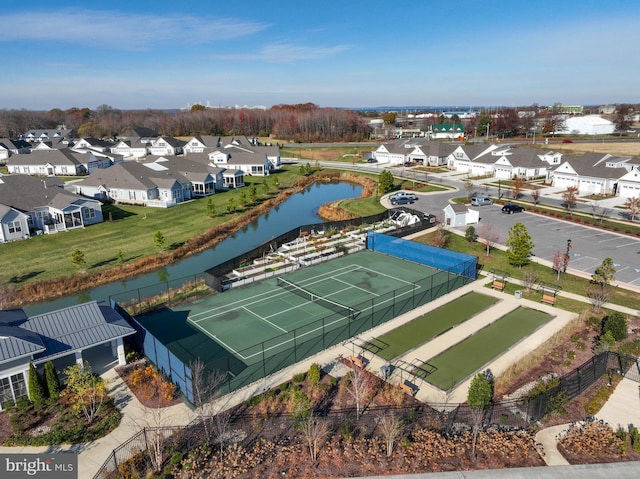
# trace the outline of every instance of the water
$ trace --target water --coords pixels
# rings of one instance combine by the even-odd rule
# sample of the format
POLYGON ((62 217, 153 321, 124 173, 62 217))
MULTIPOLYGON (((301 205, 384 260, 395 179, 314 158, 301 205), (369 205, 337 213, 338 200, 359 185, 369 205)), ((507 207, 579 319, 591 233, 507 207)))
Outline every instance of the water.
POLYGON ((317 213, 320 206, 325 203, 342 199, 357 197, 361 194, 362 187, 346 183, 326 184, 317 183, 297 194, 233 235, 208 250, 152 272, 127 279, 107 284, 75 294, 49 301, 22 306, 26 313, 30 316, 64 308, 76 304, 93 300, 108 301, 109 297, 140 288, 147 288, 156 284, 169 282, 172 287, 178 286, 180 278, 199 274, 214 266, 255 248, 267 241, 298 226, 315 223, 321 221, 317 213))

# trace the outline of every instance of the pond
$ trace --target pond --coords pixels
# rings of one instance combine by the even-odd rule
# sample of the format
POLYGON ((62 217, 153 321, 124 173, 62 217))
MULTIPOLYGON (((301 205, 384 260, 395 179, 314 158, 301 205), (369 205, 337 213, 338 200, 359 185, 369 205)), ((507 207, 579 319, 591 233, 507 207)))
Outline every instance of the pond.
POLYGON ((269 240, 298 226, 322 221, 317 213, 321 205, 333 201, 360 196, 363 187, 347 183, 317 183, 290 198, 253 222, 208 250, 152 272, 133 277, 123 281, 118 281, 53 300, 22 306, 26 313, 30 316, 64 308, 76 304, 94 300, 101 301, 108 301, 109 297, 158 284, 158 292, 168 283, 174 288, 191 279, 210 268, 255 248, 269 240))

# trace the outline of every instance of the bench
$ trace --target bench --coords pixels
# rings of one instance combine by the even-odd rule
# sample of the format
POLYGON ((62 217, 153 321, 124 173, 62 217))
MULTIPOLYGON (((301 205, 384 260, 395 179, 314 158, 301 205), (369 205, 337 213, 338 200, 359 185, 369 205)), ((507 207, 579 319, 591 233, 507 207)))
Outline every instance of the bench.
POLYGON ((408 394, 412 396, 414 396, 415 395, 417 391, 415 390, 413 386, 410 385, 405 382, 400 382, 399 385, 400 389, 401 389, 408 394))
POLYGON ((366 364, 365 365, 365 360, 358 356, 352 356, 351 355, 350 360, 355 366, 362 368, 364 368, 366 364))
POLYGON ((555 303, 556 297, 551 295, 545 294, 543 294, 541 300, 541 302, 546 303, 553 306, 555 303))
POLYGON ((503 291, 505 287, 505 283, 500 281, 494 280, 492 284, 492 288, 501 291, 503 291))

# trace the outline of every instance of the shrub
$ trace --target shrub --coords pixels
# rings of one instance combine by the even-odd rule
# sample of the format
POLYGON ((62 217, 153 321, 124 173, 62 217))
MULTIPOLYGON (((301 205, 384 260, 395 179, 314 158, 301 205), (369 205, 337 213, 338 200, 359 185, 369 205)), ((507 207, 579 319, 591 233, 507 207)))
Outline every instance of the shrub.
POLYGON ((603 335, 610 331, 615 341, 619 341, 628 338, 628 329, 626 317, 622 313, 615 311, 610 314, 604 318, 603 327, 603 335))
POLYGON ((306 374, 304 373, 297 373, 299 374, 295 374, 292 379, 294 383, 300 383, 304 381, 306 376, 306 374))
POLYGON ((633 426, 634 427, 631 427, 629 432, 630 434, 632 448, 634 452, 640 452, 640 435, 639 431, 637 427, 633 426))
POLYGON ((43 402, 46 397, 41 378, 31 361, 29 364, 28 380, 28 384, 29 396, 34 405, 38 406, 43 402))
POLYGON ((316 363, 313 363, 310 367, 308 372, 307 375, 308 378, 311 383, 317 383, 320 381, 321 377, 321 370, 320 366, 316 363))
POLYGON ((59 379, 54 365, 52 361, 47 361, 44 366, 45 380, 47 391, 50 398, 56 400, 59 396, 60 390, 61 388, 59 379))

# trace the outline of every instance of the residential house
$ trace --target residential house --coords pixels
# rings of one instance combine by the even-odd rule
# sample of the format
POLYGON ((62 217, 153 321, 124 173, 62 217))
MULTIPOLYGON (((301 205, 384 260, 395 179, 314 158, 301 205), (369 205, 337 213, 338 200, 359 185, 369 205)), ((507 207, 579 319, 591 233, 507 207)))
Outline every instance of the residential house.
POLYGON ((167 159, 167 158, 159 160, 170 163, 162 163, 169 168, 178 171, 193 182, 193 191, 195 196, 205 196, 205 194, 195 194, 199 189, 198 184, 193 181, 193 174, 200 174, 206 171, 214 175, 215 183, 215 190, 220 190, 240 188, 245 186, 244 179, 244 173, 242 170, 233 168, 226 168, 215 163, 207 153, 192 153, 182 157, 167 159))
POLYGON ((473 144, 469 145, 458 145, 448 159, 448 167, 454 170, 467 173, 471 176, 481 177, 492 175, 493 171, 493 165, 497 159, 497 156, 492 156, 492 152, 499 147, 494 144, 473 144))
POLYGON ((497 158, 493 164, 493 176, 500 179, 511 179, 518 177, 527 180, 538 178, 546 178, 548 173, 554 166, 559 165, 562 157, 561 153, 545 152, 532 148, 509 148, 495 150, 490 154, 497 158))
POLYGON ((162 136, 153 140, 148 148, 149 154, 160 156, 173 156, 182 154, 185 143, 184 141, 168 136, 162 136))
POLYGON ((25 154, 31 152, 31 144, 24 140, 13 140, 6 138, 0 138, 0 164, 5 164, 7 159, 12 155, 19 154, 25 154))
POLYGON ((50 140, 44 140, 32 143, 30 150, 31 152, 36 151, 48 151, 64 149, 71 147, 74 143, 74 139, 55 138, 50 140))
POLYGON ((5 213, 0 221, 3 227, 9 228, 10 223, 14 223, 14 231, 10 239, 16 239, 19 234, 25 238, 34 234, 47 233, 47 234, 79 228, 98 223, 103 221, 102 206, 100 202, 95 200, 81 197, 63 189, 57 180, 49 178, 41 179, 26 175, 7 175, 0 177, 0 205, 3 205, 5 213), (6 208, 10 208, 28 216, 26 229, 23 222, 24 216, 19 215, 16 220, 16 213, 7 213, 6 208), (16 221, 20 222, 21 231, 17 231, 16 221))
POLYGON ((192 197, 199 197, 208 196, 215 193, 217 189, 224 189, 224 181, 221 169, 208 166, 207 164, 191 158, 159 157, 154 157, 148 156, 143 164, 146 167, 151 171, 175 173, 174 176, 184 178, 189 181, 192 197))
POLYGON ((29 215, 25 214, 14 208, 1 204, 0 205, 0 243, 24 239, 29 237, 29 215))
POLYGON ((579 157, 564 156, 562 164, 549 173, 549 179, 555 187, 577 187, 579 195, 618 195, 628 197, 638 196, 636 192, 640 191, 640 184, 636 181, 640 179, 634 171, 640 167, 640 161, 636 159, 615 157, 609 154, 593 153, 587 153, 579 157), (621 182, 624 188, 619 188, 621 182))
POLYGON ((106 153, 110 152, 111 148, 114 147, 114 143, 110 141, 94 138, 89 137, 85 137, 75 141, 72 148, 76 151, 86 152, 89 151, 91 152, 106 153))
POLYGON ((20 139, 25 140, 31 143, 43 141, 56 140, 67 140, 73 138, 74 134, 74 130, 63 125, 59 125, 54 129, 32 129, 23 134, 20 139))
POLYGON ((423 144, 416 144, 407 157, 409 162, 418 162, 430 166, 442 166, 447 164, 449 156, 452 154, 456 146, 451 144, 438 141, 430 141, 423 144))
POLYGON ((28 385, 29 362, 33 363, 37 368, 51 360, 58 371, 68 364, 81 364, 88 353, 111 345, 111 353, 119 365, 126 364, 123 338, 135 334, 135 331, 117 311, 106 305, 91 301, 55 311, 28 317, 22 309, 0 310, 0 410, 7 404, 29 396, 28 385))
POLYGON ((436 140, 440 139, 449 140, 457 140, 464 137, 464 128, 463 124, 459 123, 446 123, 442 124, 434 124, 429 127, 429 138, 436 140))
POLYGON ((195 136, 186 142, 183 148, 185 153, 203 153, 214 149, 220 147, 219 140, 220 137, 216 136, 206 135, 201 135, 199 136, 195 136))
POLYGON ((107 199, 120 203, 135 204, 156 207, 171 207, 192 197, 190 181, 182 175, 174 171, 150 168, 141 163, 131 161, 117 164, 109 168, 95 170, 85 179, 74 184, 73 187, 76 193, 90 198, 107 199))
POLYGON ((145 157, 149 152, 150 142, 139 140, 133 140, 121 139, 116 142, 115 145, 110 148, 110 152, 121 156, 125 158, 138 159, 145 157))
POLYGON ((79 176, 87 173, 89 158, 68 148, 63 149, 41 150, 32 151, 30 154, 12 155, 7 161, 7 165, 9 173, 16 174, 58 176, 79 176))
POLYGON ((408 139, 397 139, 383 144, 373 151, 373 158, 379 163, 387 164, 391 166, 396 165, 402 165, 409 160, 409 155, 413 152, 417 146, 424 147, 427 145, 427 141, 422 138, 412 138, 408 139))
POLYGON ((151 129, 143 127, 134 127, 127 130, 117 136, 118 140, 127 140, 131 141, 135 143, 139 142, 148 144, 153 142, 153 141, 160 136, 157 132, 151 129))

